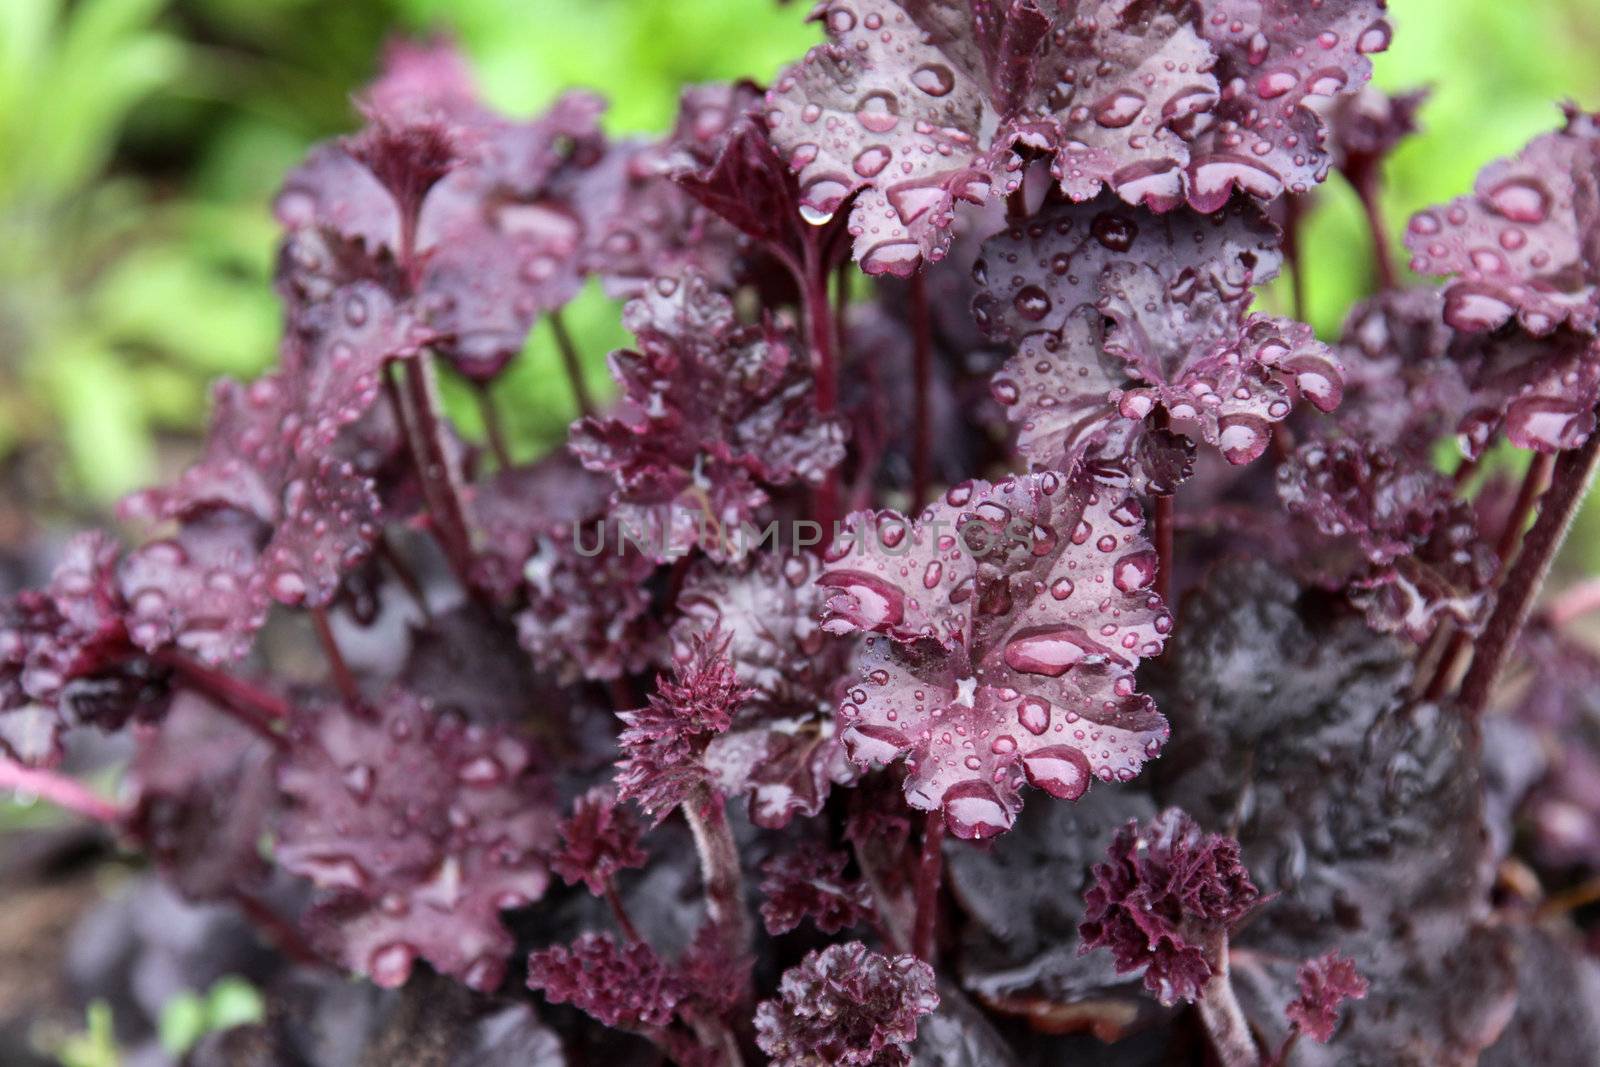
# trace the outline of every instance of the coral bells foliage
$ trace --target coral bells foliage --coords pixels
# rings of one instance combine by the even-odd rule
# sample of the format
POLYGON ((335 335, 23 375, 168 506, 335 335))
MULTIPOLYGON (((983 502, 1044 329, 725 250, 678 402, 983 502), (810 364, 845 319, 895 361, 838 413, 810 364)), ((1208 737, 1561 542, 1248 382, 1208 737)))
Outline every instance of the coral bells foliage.
POLYGON ((608 138, 598 97, 572 91, 531 117, 498 114, 448 41, 392 44, 351 134, 315 147, 275 198, 284 332, 278 365, 254 380, 216 383, 210 425, 190 467, 122 504, 132 541, 86 532, 54 546, 55 569, 0 601, 0 783, 104 822, 188 900, 240 909, 284 959, 367 982, 347 1052, 330 1053, 306 996, 273 996, 269 1029, 285 1063, 433 1062, 416 1019, 514 1020, 539 1040, 519 1062, 823 1065, 1109 1063, 1388 1065, 1587 1063, 1595 1032, 1593 883, 1600 874, 1600 662, 1577 621, 1600 605, 1593 583, 1540 594, 1600 454, 1600 120, 1572 104, 1526 147, 1403 227, 1414 275, 1394 263, 1382 188, 1386 159, 1429 120, 1425 93, 1386 95, 1367 84, 1392 32, 1382 0, 822 0, 810 12, 816 42, 772 81, 688 86, 659 138, 608 138), (556 448, 507 434, 511 368, 536 330, 558 344, 574 418, 556 448), (1295 264, 1371 245, 1373 285, 1334 331, 1297 321, 1295 264), (1351 186, 1373 232, 1323 250, 1299 226, 1327 181, 1351 186), (633 337, 608 357, 565 328, 562 309, 588 285, 633 337), (115 802, 67 771, 131 753, 115 802), (130 737, 84 755, 86 727, 130 737), (462 396, 482 406, 463 430, 449 416, 462 396))
POLYGON ((1173 808, 1142 826, 1132 822, 1118 833, 1108 848, 1105 861, 1093 869, 1094 880, 1085 893, 1086 909, 1080 931, 1085 951, 1104 946, 1111 951, 1119 973, 1143 968, 1143 984, 1164 1003, 1197 1000, 1225 954, 1228 931, 1257 905, 1260 895, 1240 861, 1239 843, 1215 834, 1206 834, 1187 814, 1173 808))

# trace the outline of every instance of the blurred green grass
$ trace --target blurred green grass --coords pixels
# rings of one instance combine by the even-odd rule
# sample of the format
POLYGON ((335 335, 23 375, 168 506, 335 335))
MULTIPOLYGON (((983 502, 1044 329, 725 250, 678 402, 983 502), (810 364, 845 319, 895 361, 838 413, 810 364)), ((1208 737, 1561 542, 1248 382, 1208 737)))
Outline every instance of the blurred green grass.
MULTIPOLYGON (((280 319, 269 280, 275 234, 267 208, 279 180, 313 141, 351 128, 350 94, 372 76, 383 41, 393 34, 451 33, 466 47, 490 101, 511 112, 531 112, 567 87, 592 86, 612 100, 606 126, 615 133, 655 132, 668 126, 682 83, 740 76, 766 80, 818 38, 801 1, 784 5, 759 0, 584 0, 49 0, 0 1, 0 464, 38 459, 48 467, 62 511, 94 511, 183 457, 205 415, 205 382, 218 374, 250 375, 273 360, 280 319)), ((1384 199, 1390 228, 1397 234, 1412 210, 1467 190, 1478 167, 1558 123, 1557 100, 1600 106, 1600 0, 1551 0, 1531 6, 1495 0, 1393 0, 1394 45, 1376 61, 1378 85, 1393 90, 1432 85, 1421 133, 1393 159, 1384 199)), ((1309 316, 1325 338, 1335 332, 1346 308, 1372 286, 1366 232, 1354 196, 1334 177, 1307 223, 1309 316)), ((525 359, 497 387, 512 435, 526 454, 558 438, 573 410, 548 333, 536 328, 525 359)), ((596 381, 604 382, 603 353, 622 342, 614 306, 591 287, 567 316, 596 381)), ((451 404, 474 433, 471 399, 458 389, 451 404)))

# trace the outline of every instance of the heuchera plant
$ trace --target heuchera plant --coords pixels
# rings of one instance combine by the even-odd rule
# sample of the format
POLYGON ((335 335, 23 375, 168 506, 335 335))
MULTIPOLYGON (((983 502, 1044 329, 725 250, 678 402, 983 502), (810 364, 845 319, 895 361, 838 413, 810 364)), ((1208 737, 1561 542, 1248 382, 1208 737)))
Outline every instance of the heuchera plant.
MULTIPOLYGON (((285 335, 278 367, 252 382, 218 382, 203 452, 178 478, 124 502, 133 540, 86 532, 67 543, 49 580, 0 602, 0 784, 101 822, 191 901, 236 905, 282 958, 277 987, 332 989, 356 974, 400 1003, 361 1014, 357 1046, 397 1062, 953 1065, 1058 1064, 1590 1064, 1600 1012, 1583 938, 1600 869, 1600 661, 1572 627, 1600 598, 1592 583, 1541 602, 1542 585, 1600 457, 1600 120, 1580 110, 1405 228, 1414 279, 1395 265, 1378 199, 1386 155, 1427 117, 1422 93, 1389 99, 1366 84, 1392 33, 1380 0, 823 0, 811 14, 823 39, 772 82, 689 87, 673 131, 654 143, 606 137, 598 98, 571 93, 531 120, 494 113, 448 42, 396 44, 359 102, 361 130, 314 149, 277 198, 285 335), (1296 223, 1325 180, 1350 182, 1372 221, 1373 290, 1334 338, 1298 321, 1306 257, 1296 223), (565 447, 525 461, 500 434, 495 385, 536 328, 555 336, 580 411, 565 447), (615 398, 589 396, 561 310, 591 277, 617 298, 634 345, 609 356, 615 398), (106 800, 70 773, 86 727, 132 738, 119 796, 106 800), (456 376, 482 399, 485 440, 460 435, 441 409, 439 378, 456 376), (439 1055, 404 1043, 444 1003, 456 1028, 439 1055)), ((318 1063, 306 996, 284 997, 247 1036, 267 1063, 318 1063)))

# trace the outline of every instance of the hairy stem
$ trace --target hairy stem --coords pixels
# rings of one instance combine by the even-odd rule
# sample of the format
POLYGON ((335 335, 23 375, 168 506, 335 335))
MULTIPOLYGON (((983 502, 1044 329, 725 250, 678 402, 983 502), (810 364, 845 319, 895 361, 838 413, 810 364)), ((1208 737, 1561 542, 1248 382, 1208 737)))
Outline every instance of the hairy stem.
POLYGON ((1222 1067, 1259 1067, 1261 1056, 1231 985, 1227 946, 1225 938, 1219 950, 1220 964, 1203 989, 1197 1007, 1203 1024, 1222 1067))
MULTIPOLYGON (((1498 564, 1493 585, 1498 585, 1519 545, 1528 520, 1549 478, 1554 462, 1554 456, 1541 453, 1534 456, 1519 488, 1518 494, 1496 545, 1498 564)), ((1438 661, 1434 675, 1422 698, 1430 702, 1440 699, 1449 688, 1471 648, 1472 637, 1465 629, 1457 629, 1438 661)))
POLYGON ((1491 690, 1523 627, 1550 568, 1592 480, 1600 450, 1600 433, 1592 434, 1580 448, 1561 453, 1554 466, 1550 485, 1540 500, 1538 517, 1523 541, 1522 549, 1501 585, 1494 610, 1478 642, 1473 661, 1461 687, 1461 702, 1468 715, 1475 718, 1485 709, 1491 690))
POLYGON ((123 813, 118 806, 97 794, 73 778, 51 770, 28 767, 0 756, 0 789, 30 795, 73 813, 109 826, 115 826, 120 823, 123 813))
POLYGON ((488 444, 499 469, 504 470, 513 466, 512 460, 499 408, 495 400, 489 382, 475 382, 474 391, 488 444))
POLYGON ((912 453, 912 487, 909 514, 916 514, 926 502, 929 489, 931 460, 931 326, 925 271, 913 274, 909 280, 909 308, 913 337, 913 381, 914 399, 912 453))
POLYGON ((361 694, 357 682, 340 649, 332 629, 326 609, 321 607, 312 607, 309 612, 315 633, 322 648, 337 690, 346 705, 353 707, 361 705, 361 694))
POLYGON ((404 365, 405 402, 402 406, 405 426, 415 468, 420 479, 432 529, 455 576, 465 589, 471 590, 472 549, 461 496, 450 463, 438 410, 428 353, 424 352, 404 365))
POLYGON ((582 372, 582 366, 574 343, 564 324, 561 312, 557 308, 546 315, 554 338, 580 414, 584 417, 593 416, 595 408, 582 372))
POLYGON ((931 964, 935 964, 938 909, 942 877, 943 860, 942 845, 945 828, 942 810, 934 810, 925 817, 922 845, 917 874, 915 920, 912 947, 913 954, 931 964))
POLYGON ((718 932, 728 961, 742 961, 750 958, 753 934, 752 926, 744 905, 743 879, 738 850, 727 820, 725 799, 708 785, 699 785, 682 806, 693 836, 701 865, 707 916, 718 932))
POLYGON ((896 954, 908 952, 911 941, 911 930, 915 919, 907 916, 901 902, 892 897, 886 888, 882 869, 869 849, 852 840, 852 846, 858 866, 873 898, 875 917, 873 923, 875 931, 888 947, 896 954))

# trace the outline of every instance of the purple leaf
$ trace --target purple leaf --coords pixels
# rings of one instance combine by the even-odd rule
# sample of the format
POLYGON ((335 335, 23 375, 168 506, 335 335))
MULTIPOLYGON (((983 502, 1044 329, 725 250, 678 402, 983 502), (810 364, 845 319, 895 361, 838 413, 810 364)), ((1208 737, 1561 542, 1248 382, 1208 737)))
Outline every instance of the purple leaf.
POLYGON ((561 847, 551 855, 551 869, 570 886, 582 881, 594 896, 604 896, 617 871, 646 865, 649 856, 638 846, 642 829, 629 809, 618 804, 614 791, 607 786, 596 786, 574 801, 571 815, 560 825, 561 847))
POLYGON ((343 964, 385 986, 403 985, 417 957, 483 991, 498 986, 512 949, 512 938, 498 914, 539 900, 548 882, 545 856, 554 842, 556 820, 548 790, 533 769, 535 754, 527 742, 504 730, 468 724, 459 716, 439 714, 403 690, 393 689, 371 709, 331 705, 304 712, 290 728, 290 751, 278 771, 278 784, 291 804, 281 820, 276 859, 284 868, 308 878, 324 893, 306 921, 343 964))
POLYGON ((624 323, 637 337, 638 349, 613 352, 610 365, 624 396, 616 416, 587 418, 575 424, 570 445, 587 467, 616 476, 619 502, 668 514, 662 522, 677 523, 679 514, 711 531, 701 545, 716 559, 739 555, 741 529, 768 500, 767 488, 798 482, 815 485, 843 458, 843 427, 836 420, 819 416, 814 405, 810 362, 796 339, 769 319, 757 325, 740 324, 727 297, 712 290, 705 280, 691 275, 683 279, 662 278, 624 308, 624 323))
POLYGON ((1371 76, 1370 55, 1388 48, 1393 31, 1383 16, 1386 0, 1330 0, 1310 6, 1291 0, 1202 0, 1197 28, 1215 50, 1220 99, 1191 137, 1188 200, 1198 211, 1215 211, 1224 206, 1234 188, 1268 201, 1285 192, 1303 194, 1325 178, 1330 163, 1324 147, 1326 129, 1310 103, 1359 91, 1371 76))
POLYGON ((1600 289, 1584 243, 1593 240, 1597 219, 1582 201, 1594 202, 1593 172, 1598 160, 1594 118, 1568 106, 1563 130, 1534 138, 1517 156, 1492 162, 1479 173, 1473 194, 1415 214, 1404 238, 1414 257, 1410 266, 1419 273, 1456 276, 1446 290, 1444 317, 1452 327, 1467 333, 1490 331, 1515 317, 1529 334, 1544 335, 1566 322, 1578 330, 1593 331, 1600 322, 1600 289))
POLYGON ((1085 893, 1086 908, 1080 930, 1083 953, 1102 946, 1111 950, 1120 974, 1144 968, 1144 985, 1165 1004, 1197 1000, 1215 969, 1229 930, 1256 907, 1260 894, 1240 860, 1239 843, 1227 837, 1203 833, 1191 818, 1179 809, 1170 809, 1143 825, 1131 821, 1111 842, 1104 862, 1094 867, 1094 882, 1085 893))
POLYGON ((1172 620, 1152 588, 1156 564, 1138 505, 1107 490, 1047 472, 995 483, 963 482, 913 523, 892 512, 859 514, 852 523, 853 540, 836 541, 819 582, 829 590, 824 626, 832 632, 865 631, 856 682, 840 709, 843 740, 852 759, 864 765, 906 759, 910 772, 904 785, 909 803, 922 810, 942 810, 953 834, 984 838, 1008 829, 1022 803, 1019 789, 1025 781, 1061 798, 1077 799, 1095 778, 1129 781, 1167 739, 1167 724, 1149 699, 1134 690, 1133 673, 1141 658, 1159 653, 1172 620))
POLYGON ((528 986, 541 991, 552 1003, 569 1003, 608 1026, 628 1028, 663 1027, 672 1022, 678 1004, 689 994, 682 980, 647 944, 637 943, 620 946, 610 936, 586 933, 569 947, 556 945, 530 955, 528 986))
POLYGON ((1290 1023, 1312 1039, 1325 1044, 1331 1039, 1338 1022, 1340 1010, 1344 1001, 1364 999, 1368 990, 1368 983, 1358 972, 1352 960, 1334 951, 1303 963, 1298 971, 1299 996, 1286 1007, 1285 1013, 1290 1023))
POLYGON ((846 878, 843 872, 850 859, 845 853, 829 851, 813 843, 808 843, 766 861, 762 866, 763 878, 760 889, 766 898, 761 907, 762 920, 769 934, 778 935, 792 931, 808 920, 825 934, 833 934, 872 919, 874 908, 870 889, 862 880, 846 878))
POLYGON ((782 976, 778 998, 761 1002, 755 1018, 756 1042, 777 1067, 802 1067, 819 1062, 850 1067, 906 1067, 911 1062, 906 1046, 916 1038, 918 1018, 935 1010, 939 1003, 932 967, 910 955, 887 957, 871 951, 859 942, 848 942, 810 953, 782 976))

